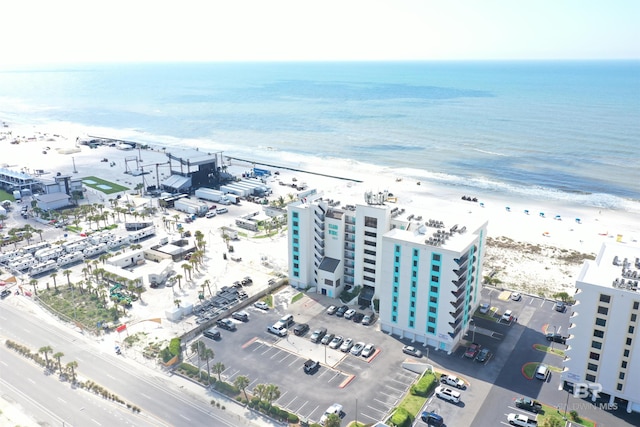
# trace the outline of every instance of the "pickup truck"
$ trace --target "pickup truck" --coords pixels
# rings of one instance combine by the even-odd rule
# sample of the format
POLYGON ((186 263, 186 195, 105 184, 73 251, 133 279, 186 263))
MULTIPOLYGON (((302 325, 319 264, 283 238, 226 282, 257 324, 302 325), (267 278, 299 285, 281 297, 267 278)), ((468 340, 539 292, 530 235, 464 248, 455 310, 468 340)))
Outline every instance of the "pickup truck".
POLYGON ((522 427, 533 427, 537 426, 537 422, 535 419, 522 415, 518 414, 510 413, 507 417, 509 424, 522 427))
POLYGON ((542 405, 537 401, 525 397, 521 397, 517 399, 516 398, 515 403, 516 407, 530 411, 536 413, 540 412, 542 409, 542 405))
POLYGON ((442 375, 440 379, 441 383, 461 389, 465 389, 465 385, 464 381, 457 377, 452 375, 442 375))

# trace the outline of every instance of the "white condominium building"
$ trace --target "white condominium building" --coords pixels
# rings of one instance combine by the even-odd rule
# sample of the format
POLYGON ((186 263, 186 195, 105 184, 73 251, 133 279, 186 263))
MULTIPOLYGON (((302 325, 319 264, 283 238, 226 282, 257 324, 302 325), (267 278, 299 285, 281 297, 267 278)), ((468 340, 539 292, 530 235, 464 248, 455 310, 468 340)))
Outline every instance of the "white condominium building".
POLYGON ((640 248, 626 244, 610 243, 602 246, 596 260, 585 262, 576 282, 575 304, 572 309, 570 333, 562 377, 564 381, 584 387, 588 384, 593 392, 592 398, 609 397, 609 404, 624 408, 628 411, 640 412, 640 337, 638 333, 640 312, 640 248))
POLYGON ((362 289, 357 303, 369 306, 374 298, 379 299, 379 313, 382 331, 430 345, 448 352, 452 351, 468 329, 471 316, 478 303, 482 278, 482 266, 487 223, 486 219, 470 215, 466 210, 458 216, 450 212, 440 215, 447 221, 437 220, 438 212, 428 208, 421 212, 410 212, 389 202, 386 193, 365 193, 365 203, 345 205, 331 199, 321 198, 290 204, 288 208, 289 244, 289 282, 297 288, 315 287, 318 293, 337 298, 343 290, 358 286, 362 289))

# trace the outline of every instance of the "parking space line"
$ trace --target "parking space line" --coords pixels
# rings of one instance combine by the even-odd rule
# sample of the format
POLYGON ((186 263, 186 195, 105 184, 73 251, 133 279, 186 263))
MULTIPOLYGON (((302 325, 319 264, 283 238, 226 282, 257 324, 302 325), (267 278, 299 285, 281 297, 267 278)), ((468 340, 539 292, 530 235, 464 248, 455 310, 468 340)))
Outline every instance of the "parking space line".
POLYGON ((276 403, 281 402, 284 397, 288 394, 288 391, 285 391, 285 392, 281 394, 279 398, 273 403, 276 403))
POLYGON ((258 338, 259 337, 255 337, 253 338, 245 343, 246 344, 243 344, 241 348, 244 349, 254 343, 258 338))
POLYGON ((318 404, 306 417, 306 418, 311 419, 312 414, 317 410, 318 410, 319 406, 318 404))
POLYGON ((336 372, 334 376, 330 379, 329 380, 328 382, 330 382, 338 376, 342 375, 341 374, 340 372, 336 372))
POLYGON ((385 388, 386 387, 394 391, 402 393, 406 389, 406 384, 402 384, 405 386, 405 388, 396 388, 391 386, 387 384, 385 384, 385 388))
POLYGON ((297 398, 298 400, 298 396, 294 396, 292 400, 286 405, 284 407, 288 409, 290 408, 290 407, 297 398))
POLYGON ((284 358, 280 360, 280 362, 284 362, 285 361, 291 356, 293 355, 291 353, 287 353, 287 354, 284 358))
POLYGON ((265 349, 265 351, 260 354, 263 355, 270 351, 271 350, 275 348, 271 346, 269 346, 268 346, 266 351, 265 349))
POLYGON ((272 359, 281 353, 281 350, 278 350, 275 354, 270 357, 270 359, 272 359))
POLYGON ((292 366, 292 365, 297 363, 299 362, 299 358, 297 357, 295 357, 293 361, 290 363, 289 363, 288 367, 292 366))
POLYGON ((304 406, 309 402, 308 400, 304 402, 299 408, 294 411, 291 411, 297 414, 299 414, 304 406))
POLYGON ((374 421, 379 421, 379 419, 374 417, 372 417, 368 415, 365 413, 360 413, 359 415, 365 416, 365 417, 369 418, 374 421))

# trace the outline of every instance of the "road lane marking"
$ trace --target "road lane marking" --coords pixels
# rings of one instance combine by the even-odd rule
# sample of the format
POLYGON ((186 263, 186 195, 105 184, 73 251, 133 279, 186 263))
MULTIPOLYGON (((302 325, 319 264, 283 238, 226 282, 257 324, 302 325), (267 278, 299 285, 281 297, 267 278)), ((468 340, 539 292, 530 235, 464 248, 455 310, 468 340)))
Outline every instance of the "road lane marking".
POLYGON ((91 421, 98 425, 103 425, 97 421, 96 420, 92 418, 91 421))

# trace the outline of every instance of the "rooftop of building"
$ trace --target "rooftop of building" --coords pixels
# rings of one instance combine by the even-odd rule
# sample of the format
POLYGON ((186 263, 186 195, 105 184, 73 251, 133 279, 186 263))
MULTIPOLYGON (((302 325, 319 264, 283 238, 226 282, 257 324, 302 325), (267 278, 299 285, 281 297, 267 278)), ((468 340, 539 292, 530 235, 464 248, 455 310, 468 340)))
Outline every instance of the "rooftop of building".
POLYGON ((636 293, 640 296, 640 247, 621 243, 604 243, 595 261, 586 261, 576 281, 610 288, 616 288, 630 291, 636 293))

